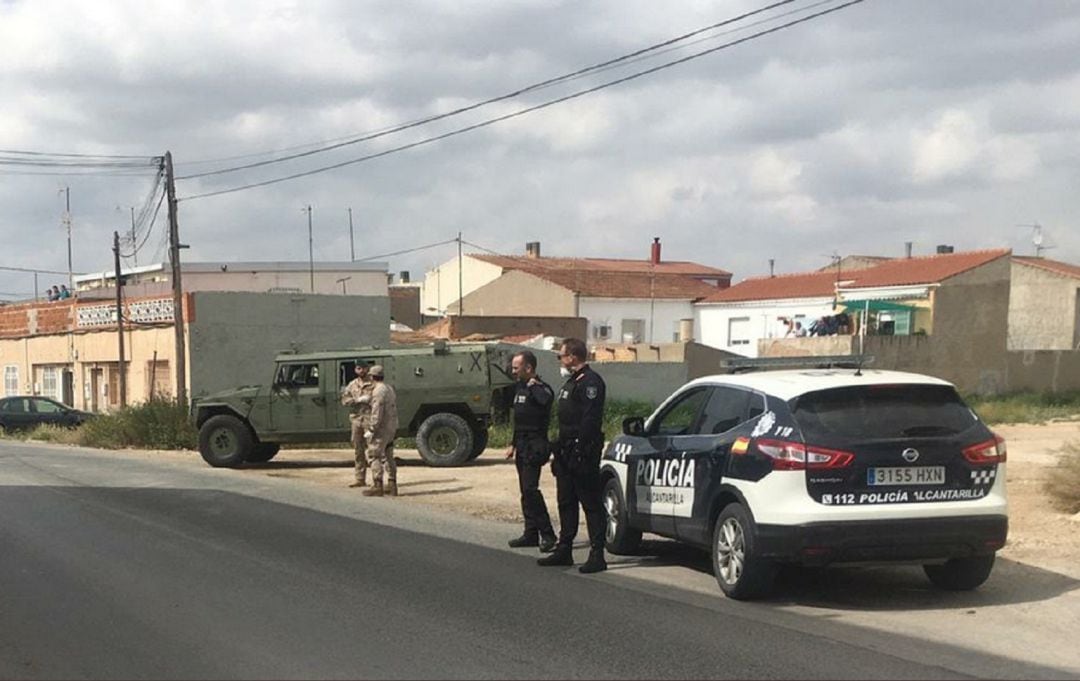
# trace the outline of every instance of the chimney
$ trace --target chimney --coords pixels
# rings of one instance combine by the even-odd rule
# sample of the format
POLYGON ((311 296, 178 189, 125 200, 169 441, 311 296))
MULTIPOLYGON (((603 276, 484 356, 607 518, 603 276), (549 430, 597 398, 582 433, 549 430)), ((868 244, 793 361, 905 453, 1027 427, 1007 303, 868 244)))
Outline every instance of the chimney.
POLYGON ((535 241, 533 242, 526 242, 526 256, 530 258, 541 258, 541 245, 539 241, 535 241))
POLYGON ((401 284, 406 284, 410 283, 410 271, 399 271, 399 280, 401 284))
POLYGON ((912 252, 913 242, 905 242, 905 248, 906 258, 909 259, 912 257, 912 252))
POLYGON ((938 245, 936 249, 936 254, 950 254, 954 252, 954 247, 950 245, 938 245))
POLYGON ((657 266, 661 260, 661 250, 660 237, 655 237, 651 247, 650 263, 657 266))
POLYGON ((775 270, 774 266, 775 264, 775 260, 773 259, 769 259, 769 264, 770 278, 775 277, 775 270))

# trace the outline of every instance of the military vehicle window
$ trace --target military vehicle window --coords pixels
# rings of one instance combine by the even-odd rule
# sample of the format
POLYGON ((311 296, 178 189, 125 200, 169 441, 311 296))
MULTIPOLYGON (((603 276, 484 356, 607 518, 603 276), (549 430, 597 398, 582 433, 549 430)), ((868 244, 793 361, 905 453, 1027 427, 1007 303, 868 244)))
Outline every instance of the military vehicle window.
POLYGON ((351 361, 344 362, 339 365, 339 388, 343 388, 349 384, 355 377, 355 369, 356 363, 351 361))
POLYGON ((705 388, 698 388, 689 391, 678 398, 660 416, 652 429, 653 434, 660 435, 685 435, 694 434, 699 415, 704 404, 709 394, 709 390, 705 388))
POLYGON ((716 387, 705 408, 705 414, 698 432, 702 434, 710 435, 723 433, 729 431, 748 419, 748 413, 751 399, 755 397, 760 407, 761 398, 747 391, 724 387, 716 387))
POLYGON ((319 383, 319 376, 318 365, 314 363, 307 364, 285 364, 280 367, 278 373, 275 383, 285 385, 292 387, 318 387, 319 383))

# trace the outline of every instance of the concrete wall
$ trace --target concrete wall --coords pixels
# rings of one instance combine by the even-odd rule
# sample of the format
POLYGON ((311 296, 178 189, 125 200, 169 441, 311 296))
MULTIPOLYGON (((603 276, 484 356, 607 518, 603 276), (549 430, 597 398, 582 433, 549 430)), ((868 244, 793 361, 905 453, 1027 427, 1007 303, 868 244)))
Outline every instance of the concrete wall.
MULTIPOLYGON (((533 275, 517 270, 510 270, 503 275, 478 287, 464 297, 464 316, 495 316, 499 317, 519 315, 524 316, 572 317, 578 316, 574 302, 574 294, 567 289, 533 275)), ((455 315, 459 312, 455 294, 455 300, 444 309, 455 315)))
POLYGON ((1055 392, 1080 390, 1080 349, 1069 351, 1023 351, 1007 353, 1007 376, 1009 391, 1028 391, 1055 392))
POLYGON ((759 356, 759 342, 763 339, 783 338, 788 327, 782 323, 781 318, 796 319, 802 322, 804 328, 820 316, 833 314, 833 297, 824 298, 810 298, 781 301, 769 301, 764 304, 745 303, 699 304, 695 306, 696 325, 699 335, 697 339, 704 344, 750 357, 759 356), (729 335, 729 325, 732 318, 747 318, 749 323, 748 343, 731 345, 729 335))
POLYGON ((590 365, 603 377, 607 386, 608 400, 637 400, 657 404, 688 381, 688 368, 685 362, 660 362, 642 363, 620 362, 595 362, 590 365))
MULTIPOLYGON (((456 257, 427 272, 422 286, 421 299, 421 312, 425 314, 438 314, 449 309, 459 298, 458 260, 456 257)), ((502 268, 466 255, 462 257, 463 271, 461 286, 461 295, 466 296, 482 286, 499 278, 502 273, 502 268)), ((473 314, 466 303, 466 314, 473 314)))
POLYGON ((403 286, 399 285, 390 287, 388 292, 391 306, 391 315, 394 320, 415 330, 424 324, 420 309, 420 288, 416 286, 403 286))
POLYGON ((679 324, 681 320, 694 318, 693 306, 690 300, 601 298, 583 297, 579 300, 578 315, 589 319, 589 329, 587 342, 594 343, 606 340, 610 342, 620 343, 624 341, 622 334, 622 321, 631 319, 644 320, 642 343, 669 343, 674 341, 679 330, 679 324), (597 336, 596 331, 600 325, 610 326, 611 335, 605 339, 597 336))
POLYGON ((1068 350, 1077 348, 1080 341, 1080 279, 1052 272, 1015 261, 1011 265, 1011 284, 1008 315, 1008 337, 1007 344, 1009 350, 1068 350))
POLYGON ((300 352, 354 348, 370 345, 389 346, 389 302, 386 296, 369 296, 272 295, 231 293, 192 293, 193 311, 189 325, 189 389, 193 398, 241 384, 264 383, 271 378, 273 357, 283 351, 294 350, 300 352))

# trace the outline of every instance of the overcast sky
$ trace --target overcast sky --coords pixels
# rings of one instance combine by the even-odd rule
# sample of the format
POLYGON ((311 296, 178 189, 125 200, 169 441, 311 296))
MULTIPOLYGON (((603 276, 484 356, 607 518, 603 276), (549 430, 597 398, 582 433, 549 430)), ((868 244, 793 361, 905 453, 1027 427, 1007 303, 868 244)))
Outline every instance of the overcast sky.
MULTIPOLYGON (((269 186, 199 199, 197 195, 312 170, 448 132, 653 67, 841 3, 798 0, 766 14, 696 36, 679 49, 537 91, 423 127, 266 167, 178 182, 180 230, 187 260, 308 260, 307 219, 301 208, 312 205, 316 260, 349 259, 348 207, 353 210, 358 259, 456 237, 504 253, 523 253, 525 241, 541 241, 544 255, 645 258, 653 236, 662 237, 665 259, 691 260, 733 271, 735 280, 767 272, 772 257, 779 273, 818 268, 833 254, 902 255, 907 241, 922 255, 945 243, 962 250, 1004 247, 1032 255, 1032 223, 1042 224, 1048 257, 1080 264, 1080 2, 1065 0, 870 0, 800 25, 552 107, 400 153, 269 186)), ((540 2, 528 0, 420 2, 383 1, 75 2, 0 0, 0 150, 155 156, 171 149, 179 176, 256 161, 421 119, 621 56, 765 5, 765 0, 540 2)), ((153 186, 153 171, 137 175, 30 175, 46 169, 0 164, 0 266, 67 270, 61 187, 71 187, 75 271, 110 268, 112 231, 130 228, 130 207, 142 205, 153 186)), ((457 254, 454 245, 388 258, 390 271, 411 270, 414 277, 457 254)), ((138 256, 139 265, 163 258, 164 208, 138 256)), ((32 275, 0 272, 2 298, 33 291, 32 275)), ((47 274, 40 283, 60 283, 65 278, 47 274)))

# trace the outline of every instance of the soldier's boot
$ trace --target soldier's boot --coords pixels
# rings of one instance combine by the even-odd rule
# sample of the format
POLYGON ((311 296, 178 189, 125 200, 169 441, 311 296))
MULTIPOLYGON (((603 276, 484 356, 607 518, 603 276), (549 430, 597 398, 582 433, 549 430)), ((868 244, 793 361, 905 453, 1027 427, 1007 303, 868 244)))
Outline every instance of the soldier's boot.
POLYGON ((595 573, 607 570, 607 564, 605 559, 604 550, 602 549, 592 549, 585 564, 579 567, 579 572, 585 574, 595 573))
POLYGON ((372 486, 363 490, 361 495, 368 497, 380 497, 384 496, 383 480, 375 479, 372 484, 372 486))
POLYGON ((366 468, 358 470, 357 477, 355 481, 348 486, 352 488, 366 487, 367 483, 366 479, 367 477, 366 472, 366 468))
POLYGON ((569 545, 559 544, 551 554, 543 558, 537 559, 537 564, 541 566, 573 566, 573 562, 572 549, 569 545))
POLYGON ((396 497, 398 494, 398 490, 396 480, 389 480, 384 488, 384 494, 387 496, 391 496, 396 497))
POLYGON ((539 549, 541 553, 550 553, 554 551, 557 544, 556 536, 553 533, 548 535, 542 534, 540 538, 539 549))

